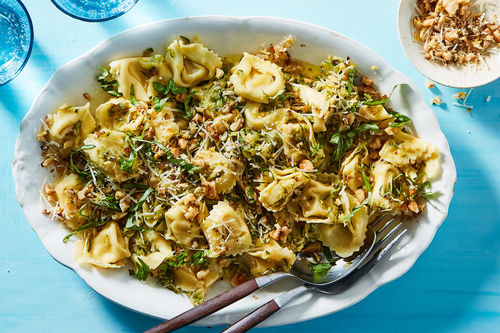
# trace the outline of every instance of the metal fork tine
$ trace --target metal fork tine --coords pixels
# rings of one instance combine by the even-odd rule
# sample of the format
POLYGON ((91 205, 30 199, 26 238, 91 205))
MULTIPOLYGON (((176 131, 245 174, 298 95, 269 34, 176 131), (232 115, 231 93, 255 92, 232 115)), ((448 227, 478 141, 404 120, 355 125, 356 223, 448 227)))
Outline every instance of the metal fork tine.
MULTIPOLYGON (((376 242, 373 247, 375 249, 379 248, 382 243, 389 238, 403 226, 403 224, 404 223, 400 222, 394 226, 387 234, 376 242)), ((389 224, 392 224, 393 219, 390 223, 386 225, 383 229, 377 232, 376 231, 377 239, 383 231, 389 226, 389 224)))
MULTIPOLYGON (((382 249, 378 248, 374 248, 374 254, 372 258, 367 261, 364 265, 353 272, 347 277, 337 283, 335 283, 324 289, 325 292, 332 294, 336 294, 344 292, 350 288, 355 283, 370 271, 401 239, 408 229, 404 229, 393 239, 385 246, 382 249)), ((315 290, 322 291, 319 288, 315 290)))
POLYGON ((385 221, 385 224, 381 226, 383 227, 377 228, 378 223, 379 225, 380 223, 380 221, 375 225, 373 227, 377 234, 377 236, 382 232, 388 228, 396 219, 396 217, 392 216, 389 220, 385 221))
POLYGON ((375 231, 376 230, 377 226, 389 216, 385 214, 382 214, 369 223, 372 227, 375 231))
MULTIPOLYGON (((357 271, 362 274, 361 276, 365 274, 383 258, 400 240, 406 233, 409 229, 404 229, 393 239, 386 246, 381 249, 379 244, 374 244, 374 254, 372 258, 364 265, 357 271)), ((399 229, 400 223, 397 228, 392 230, 399 229)), ((395 232, 391 231, 392 235, 395 232)))

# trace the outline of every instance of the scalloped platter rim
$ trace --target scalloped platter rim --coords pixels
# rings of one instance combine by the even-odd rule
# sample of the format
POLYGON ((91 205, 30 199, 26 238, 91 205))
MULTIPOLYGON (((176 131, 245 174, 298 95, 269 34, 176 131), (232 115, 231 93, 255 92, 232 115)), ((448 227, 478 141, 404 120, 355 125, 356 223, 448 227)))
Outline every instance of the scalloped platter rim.
MULTIPOLYGON (((79 105, 84 104, 83 92, 91 93, 98 89, 95 79, 97 67, 119 57, 139 55, 146 48, 164 49, 168 41, 181 35, 198 36, 200 41, 222 56, 256 49, 263 43, 277 42, 290 33, 296 39, 291 54, 298 59, 317 64, 329 55, 350 56, 357 65, 360 72, 373 77, 379 90, 384 93, 389 93, 394 85, 404 83, 395 92, 390 100, 393 108, 410 116, 413 120, 414 128, 420 137, 434 144, 440 149, 442 160, 442 176, 433 183, 433 190, 440 190, 442 195, 428 207, 417 222, 410 225, 410 229, 396 249, 348 291, 334 296, 306 293, 260 325, 275 326, 307 320, 332 313, 351 306, 366 297, 377 288, 401 276, 408 271, 420 255, 429 245, 439 227, 446 217, 456 181, 456 170, 446 138, 441 131, 436 117, 412 82, 364 45, 346 36, 319 26, 287 19, 270 17, 249 17, 203 16, 160 21, 136 27, 116 35, 104 41, 89 51, 59 68, 34 100, 31 108, 21 123, 19 136, 16 143, 14 160, 12 166, 18 200, 23 209, 27 219, 47 250, 54 259, 73 270, 92 288, 106 298, 132 310, 158 318, 168 319, 192 307, 187 297, 177 294, 150 281, 141 282, 130 276, 125 269, 109 270, 79 266, 72 257, 74 242, 63 243, 62 239, 69 231, 41 213, 44 203, 40 196, 40 190, 43 183, 50 175, 41 165, 40 147, 35 135, 45 115, 64 103, 79 105), (371 70, 372 66, 379 67, 376 71, 371 70)), ((253 309, 281 293, 297 286, 297 282, 285 279, 246 298, 196 323, 201 326, 232 323, 253 309)), ((208 298, 228 288, 228 283, 220 280, 211 290, 208 298)))

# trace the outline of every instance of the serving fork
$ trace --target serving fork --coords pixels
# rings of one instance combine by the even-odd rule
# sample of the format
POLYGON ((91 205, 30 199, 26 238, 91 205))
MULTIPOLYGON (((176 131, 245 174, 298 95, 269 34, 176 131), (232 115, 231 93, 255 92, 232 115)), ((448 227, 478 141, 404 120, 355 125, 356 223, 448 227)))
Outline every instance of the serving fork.
POLYGON ((344 279, 330 284, 319 285, 310 283, 306 283, 279 296, 266 303, 241 319, 222 332, 226 333, 236 333, 245 332, 270 316, 285 306, 294 299, 305 292, 310 290, 332 295, 341 294, 349 289, 360 279, 365 275, 397 244, 408 230, 402 227, 404 223, 394 224, 394 218, 376 232, 376 236, 380 236, 387 228, 391 229, 381 239, 377 241, 373 247, 372 255, 370 259, 344 279))
POLYGON ((287 276, 294 277, 305 283, 303 285, 277 297, 240 320, 227 329, 228 332, 242 332, 256 325, 283 307, 296 297, 308 290, 313 290, 329 294, 338 294, 345 291, 364 275, 378 262, 382 259, 385 255, 400 239, 406 232, 406 228, 399 232, 403 225, 402 221, 397 224, 395 218, 387 220, 387 216, 382 216, 371 223, 372 227, 368 227, 368 236, 363 247, 355 254, 347 267, 343 261, 337 263, 323 279, 319 281, 313 280, 312 275, 305 260, 298 264, 294 264, 294 274, 284 273, 276 273, 252 279, 213 298, 204 303, 173 318, 145 332, 150 333, 170 332, 211 314, 233 303, 260 288, 287 276), (358 265, 364 263, 366 256, 375 253, 362 267, 358 268, 358 265), (381 248, 383 244, 395 234, 397 234, 390 243, 381 248), (381 239, 377 241, 381 234, 385 234, 381 239))

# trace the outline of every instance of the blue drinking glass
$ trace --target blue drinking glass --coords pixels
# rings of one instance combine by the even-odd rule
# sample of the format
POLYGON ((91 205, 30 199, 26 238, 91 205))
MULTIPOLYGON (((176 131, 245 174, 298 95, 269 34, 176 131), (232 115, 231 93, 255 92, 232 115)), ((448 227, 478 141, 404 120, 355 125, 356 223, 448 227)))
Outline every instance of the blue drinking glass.
POLYGON ((18 0, 0 0, 0 86, 4 85, 19 74, 26 64, 31 53, 33 42, 33 28, 30 16, 22 2, 18 0))
POLYGON ((123 14, 132 8, 136 4, 138 0, 51 0, 56 7, 66 14, 74 18, 85 21, 94 22, 111 20, 123 14))

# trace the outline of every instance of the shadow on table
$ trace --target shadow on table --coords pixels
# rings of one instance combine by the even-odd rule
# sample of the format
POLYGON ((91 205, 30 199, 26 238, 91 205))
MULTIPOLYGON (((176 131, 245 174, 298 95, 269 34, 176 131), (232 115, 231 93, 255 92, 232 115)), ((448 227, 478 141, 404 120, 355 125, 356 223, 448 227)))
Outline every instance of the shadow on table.
MULTIPOLYGON (((56 66, 35 38, 33 45, 32 53, 26 67, 23 71, 30 71, 23 76, 23 72, 12 81, 1 87, 0 88, 0 103, 5 109, 9 111, 16 121, 19 124, 31 106, 32 100, 26 100, 26 94, 22 94, 24 89, 31 90, 34 84, 39 84, 41 90, 49 78, 56 70, 56 66), (30 82, 28 83, 24 80, 36 80, 36 82, 30 82)), ((35 92, 37 95, 38 91, 35 92)))
MULTIPOLYGON (((169 2, 155 1, 147 1, 138 3, 138 5, 142 10, 142 11, 147 13, 148 22, 143 22, 144 24, 162 20, 186 16, 186 12, 182 8, 180 2, 175 5, 169 2)), ((126 14, 116 19, 100 23, 102 28, 112 35, 130 29, 132 21, 128 21, 128 15, 132 15, 134 13, 126 13, 126 14)), ((136 12, 137 15, 141 15, 141 12, 136 12)), ((137 23, 133 24, 137 26, 137 23)))

